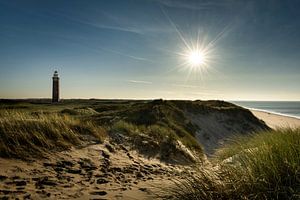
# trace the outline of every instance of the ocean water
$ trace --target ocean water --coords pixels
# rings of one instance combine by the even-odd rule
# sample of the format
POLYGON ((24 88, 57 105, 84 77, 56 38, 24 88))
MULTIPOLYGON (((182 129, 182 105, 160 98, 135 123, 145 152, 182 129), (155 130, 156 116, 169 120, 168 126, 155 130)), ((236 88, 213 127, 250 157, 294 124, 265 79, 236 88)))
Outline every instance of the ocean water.
POLYGON ((253 109, 265 111, 272 113, 278 114, 295 117, 300 119, 300 101, 230 101, 233 103, 243 107, 253 109))

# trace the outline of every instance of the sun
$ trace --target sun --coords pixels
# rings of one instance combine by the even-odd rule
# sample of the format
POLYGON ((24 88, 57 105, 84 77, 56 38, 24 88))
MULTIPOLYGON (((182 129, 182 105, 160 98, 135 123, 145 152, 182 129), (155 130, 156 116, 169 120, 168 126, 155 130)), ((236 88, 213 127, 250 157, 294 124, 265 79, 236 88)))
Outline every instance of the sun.
POLYGON ((218 42, 225 37, 230 30, 231 29, 229 25, 224 27, 219 33, 217 32, 211 35, 206 31, 204 26, 197 27, 193 27, 190 31, 185 33, 180 30, 182 30, 172 19, 165 10, 161 6, 161 10, 170 24, 173 28, 177 36, 178 41, 178 45, 174 46, 175 50, 171 50, 165 49, 167 53, 177 58, 179 64, 173 69, 183 70, 188 71, 187 79, 189 79, 190 75, 194 75, 198 76, 200 74, 201 79, 205 73, 212 71, 216 71, 215 66, 220 60, 221 56, 217 47, 218 42))
POLYGON ((211 69, 212 62, 214 61, 213 58, 214 53, 210 46, 206 45, 202 45, 197 43, 192 43, 190 46, 186 45, 186 47, 183 47, 181 53, 178 53, 179 57, 177 58, 180 58, 181 62, 178 68, 189 71, 188 72, 188 77, 189 79, 191 75, 198 77, 199 76, 202 78, 204 74, 209 72, 211 69))
POLYGON ((210 59, 210 55, 208 51, 205 51, 205 49, 197 48, 190 48, 186 50, 181 54, 183 57, 183 61, 182 65, 187 68, 191 70, 203 71, 204 70, 208 67, 210 59))
POLYGON ((196 66, 200 66, 204 64, 205 64, 205 59, 206 61, 205 55, 202 51, 198 50, 193 50, 188 53, 186 58, 188 63, 192 66, 194 67, 196 66))

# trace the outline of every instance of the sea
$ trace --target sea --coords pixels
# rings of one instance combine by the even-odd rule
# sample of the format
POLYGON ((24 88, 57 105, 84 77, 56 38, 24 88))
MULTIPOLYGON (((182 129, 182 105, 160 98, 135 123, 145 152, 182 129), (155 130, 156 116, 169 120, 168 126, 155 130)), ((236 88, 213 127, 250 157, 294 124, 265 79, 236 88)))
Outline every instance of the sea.
POLYGON ((256 110, 264 111, 276 114, 293 117, 300 119, 300 101, 230 101, 233 103, 246 108, 256 110))

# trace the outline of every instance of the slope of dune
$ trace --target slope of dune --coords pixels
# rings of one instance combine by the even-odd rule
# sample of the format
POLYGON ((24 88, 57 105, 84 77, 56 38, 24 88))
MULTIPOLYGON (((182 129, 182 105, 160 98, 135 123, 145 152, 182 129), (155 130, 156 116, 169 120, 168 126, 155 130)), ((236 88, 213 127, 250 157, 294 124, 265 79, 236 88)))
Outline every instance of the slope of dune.
MULTIPOLYGON (((225 139, 237 134, 245 134, 257 131, 264 130, 269 128, 263 121, 258 119, 248 110, 230 103, 222 101, 179 101, 172 100, 168 101, 162 100, 153 100, 155 101, 141 102, 135 102, 126 107, 119 108, 112 111, 103 111, 94 116, 94 120, 106 123, 111 123, 122 119, 128 123, 140 126, 147 126, 149 127, 155 125, 165 128, 170 132, 174 132, 174 137, 181 141, 184 145, 192 150, 199 150, 198 144, 200 144, 202 151, 207 154, 213 153, 214 149, 223 143, 225 139)), ((153 137, 149 140, 155 140, 153 137)), ((118 105, 114 105, 115 109, 118 105)))

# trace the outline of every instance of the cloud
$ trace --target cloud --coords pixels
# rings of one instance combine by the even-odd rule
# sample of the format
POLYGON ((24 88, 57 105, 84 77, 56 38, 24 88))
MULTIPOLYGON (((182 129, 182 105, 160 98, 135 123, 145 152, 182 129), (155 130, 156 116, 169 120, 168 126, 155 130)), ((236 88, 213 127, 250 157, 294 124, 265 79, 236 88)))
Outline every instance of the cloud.
MULTIPOLYGON (((132 31, 134 33, 143 35, 147 34, 166 33, 172 33, 173 29, 170 28, 165 26, 164 23, 153 21, 153 18, 144 19, 140 19, 138 15, 133 16, 117 14, 114 14, 106 12, 102 12, 103 15, 108 19, 115 24, 119 24, 123 27, 130 27, 128 31, 132 31)), ((103 26, 104 29, 106 26, 103 26)), ((111 26, 106 27, 108 28, 111 26)), ((119 29, 114 29, 117 30, 119 29)))
POLYGON ((119 31, 123 32, 127 32, 137 34, 143 34, 142 30, 140 30, 136 28, 128 26, 119 26, 115 25, 107 24, 96 23, 91 20, 83 19, 78 18, 80 17, 74 17, 69 15, 56 12, 52 12, 57 16, 62 17, 70 21, 71 21, 84 25, 90 26, 96 28, 102 29, 119 31))
POLYGON ((223 2, 217 1, 219 2, 207 1, 202 1, 202 2, 198 0, 199 1, 190 1, 174 0, 154 0, 164 6, 169 7, 180 8, 194 10, 205 10, 210 9, 214 7, 220 6, 224 6, 228 4, 228 2, 223 2))
POLYGON ((125 53, 110 49, 106 48, 99 47, 100 50, 101 48, 101 50, 109 52, 123 56, 134 59, 135 60, 142 61, 153 62, 152 60, 145 58, 131 55, 127 54, 125 54, 125 53))
POLYGON ((127 82, 139 84, 151 84, 153 83, 149 81, 137 80, 127 80, 127 82))
POLYGON ((122 16, 115 15, 105 12, 101 12, 102 16, 107 19, 105 22, 95 21, 92 19, 87 19, 76 17, 69 15, 56 12, 54 14, 60 17, 62 17, 70 21, 71 21, 84 25, 89 26, 100 29, 110 30, 131 33, 141 35, 149 34, 154 33, 169 33, 173 31, 174 30, 155 24, 151 24, 153 23, 146 24, 143 22, 138 22, 141 21, 137 18, 128 18, 128 16, 120 15, 122 16))
POLYGON ((126 32, 128 32, 138 34, 143 34, 143 31, 132 27, 127 27, 115 26, 109 25, 99 24, 88 22, 81 22, 87 25, 89 25, 97 28, 111 30, 126 32))

